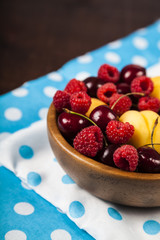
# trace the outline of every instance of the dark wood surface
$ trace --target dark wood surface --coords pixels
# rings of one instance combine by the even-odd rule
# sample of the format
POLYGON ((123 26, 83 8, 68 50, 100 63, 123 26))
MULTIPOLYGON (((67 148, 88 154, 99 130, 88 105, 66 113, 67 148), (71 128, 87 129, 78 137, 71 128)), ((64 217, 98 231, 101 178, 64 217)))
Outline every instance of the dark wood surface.
POLYGON ((160 17, 160 0, 118 0, 58 0, 6 0, 1 0, 0 5, 0 22, 1 26, 0 43, 1 60, 0 71, 0 94, 5 93, 21 85, 23 82, 34 79, 59 68, 67 61, 86 52, 97 48, 109 42, 125 36, 138 28, 144 27, 152 23, 160 17))

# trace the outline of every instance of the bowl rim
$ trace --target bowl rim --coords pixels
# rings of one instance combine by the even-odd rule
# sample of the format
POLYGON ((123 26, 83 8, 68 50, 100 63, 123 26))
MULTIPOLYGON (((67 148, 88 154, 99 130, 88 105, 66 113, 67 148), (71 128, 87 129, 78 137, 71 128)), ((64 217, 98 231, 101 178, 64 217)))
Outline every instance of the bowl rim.
POLYGON ((137 180, 137 181, 141 180, 150 181, 159 181, 160 179, 160 173, 142 173, 134 172, 124 171, 120 169, 109 166, 106 165, 88 157, 80 153, 71 146, 65 139, 58 128, 57 123, 57 112, 52 102, 51 104, 48 111, 47 118, 47 124, 48 130, 52 138, 56 141, 58 145, 60 145, 63 150, 64 151, 73 157, 78 161, 86 165, 86 166, 94 168, 96 172, 97 171, 99 172, 101 171, 103 175, 111 175, 115 177, 126 179, 137 180))

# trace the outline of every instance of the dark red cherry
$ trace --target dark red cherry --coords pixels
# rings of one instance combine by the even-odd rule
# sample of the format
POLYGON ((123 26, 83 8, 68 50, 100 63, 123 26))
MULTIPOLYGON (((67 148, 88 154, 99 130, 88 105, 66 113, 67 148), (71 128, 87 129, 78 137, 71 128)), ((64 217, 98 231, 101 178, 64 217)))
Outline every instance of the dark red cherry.
POLYGON ((86 119, 80 116, 69 113, 63 112, 58 116, 58 127, 61 132, 65 138, 69 139, 73 139, 77 134, 80 131, 84 128, 92 124, 86 119))
POLYGON ((87 88, 87 94, 91 97, 97 97, 97 89, 106 83, 106 81, 102 79, 100 79, 96 77, 89 77, 85 79, 84 82, 87 88))
POLYGON ((120 94, 125 94, 130 93, 130 85, 126 83, 118 83, 117 86, 117 92, 120 94))
POLYGON ((120 80, 121 82, 125 82, 129 84, 130 84, 132 80, 136 77, 137 77, 141 76, 146 75, 146 69, 143 67, 138 65, 132 64, 128 65, 127 65, 121 70, 120 75, 120 80))
POLYGON ((113 155, 116 149, 120 147, 120 145, 116 144, 112 144, 110 145, 109 145, 103 148, 97 155, 95 159, 96 160, 104 164, 109 166, 116 167, 116 165, 114 163, 113 159, 113 155))
MULTIPOLYGON (((122 83, 118 83, 117 86, 117 92, 120 94, 126 94, 131 92, 130 87, 130 85, 124 82, 120 82, 122 83)), ((136 96, 132 95, 129 96, 133 104, 132 105, 131 109, 138 110, 137 103, 138 105, 138 98, 136 96)))
POLYGON ((116 120, 117 119, 117 115, 107 106, 105 105, 101 105, 97 107, 91 112, 90 117, 90 119, 98 125, 96 126, 99 126, 103 132, 105 132, 107 124, 112 120, 116 120))
POLYGON ((137 149, 139 157, 138 170, 139 172, 148 173, 160 173, 160 154, 155 150, 149 147, 141 147, 137 149))

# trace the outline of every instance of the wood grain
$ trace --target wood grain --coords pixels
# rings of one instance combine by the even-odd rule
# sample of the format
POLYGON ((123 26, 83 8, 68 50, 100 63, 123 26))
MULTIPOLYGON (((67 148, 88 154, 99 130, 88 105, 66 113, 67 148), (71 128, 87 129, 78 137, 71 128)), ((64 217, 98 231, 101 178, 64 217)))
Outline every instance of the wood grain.
POLYGON ((48 131, 48 135, 51 147, 53 151, 56 158, 62 167, 71 178, 82 188, 94 195, 105 200, 129 206, 144 207, 155 207, 160 206, 160 174, 139 173, 123 171, 103 164, 85 156, 76 151, 62 136, 57 126, 56 117, 56 113, 55 109, 52 104, 49 109, 47 121, 48 131))

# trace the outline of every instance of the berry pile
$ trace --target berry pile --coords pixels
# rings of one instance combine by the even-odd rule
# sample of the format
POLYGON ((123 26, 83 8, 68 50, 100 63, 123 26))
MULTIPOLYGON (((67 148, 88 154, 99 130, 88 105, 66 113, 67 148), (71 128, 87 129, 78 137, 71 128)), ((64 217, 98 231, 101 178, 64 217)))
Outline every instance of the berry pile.
POLYGON ((60 131, 67 141, 80 153, 104 164, 127 171, 131 171, 155 173, 160 173, 160 154, 155 150, 152 141, 152 149, 150 145, 137 148, 131 142, 135 132, 134 124, 127 122, 120 121, 122 115, 131 110, 141 111, 148 110, 156 114, 160 112, 160 99, 151 95, 154 89, 154 84, 151 78, 147 77, 145 68, 140 66, 131 64, 126 66, 119 72, 117 68, 104 63, 99 69, 96 76, 90 77, 82 81, 75 79, 71 79, 66 86, 63 91, 58 90, 53 97, 53 104, 57 111, 58 116, 57 123, 60 131))

